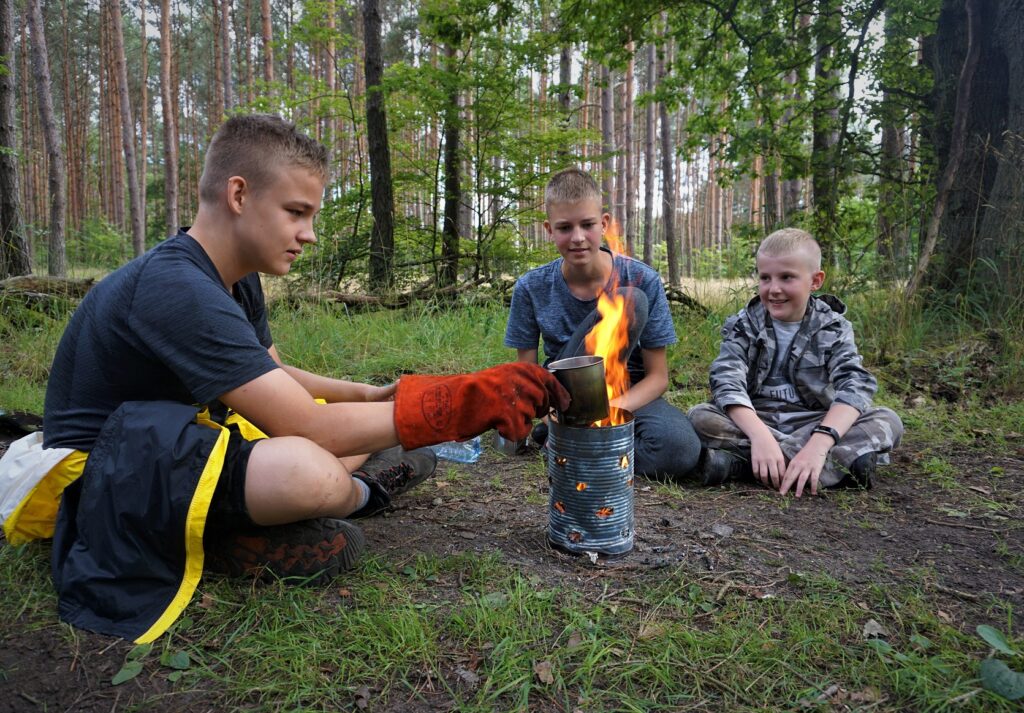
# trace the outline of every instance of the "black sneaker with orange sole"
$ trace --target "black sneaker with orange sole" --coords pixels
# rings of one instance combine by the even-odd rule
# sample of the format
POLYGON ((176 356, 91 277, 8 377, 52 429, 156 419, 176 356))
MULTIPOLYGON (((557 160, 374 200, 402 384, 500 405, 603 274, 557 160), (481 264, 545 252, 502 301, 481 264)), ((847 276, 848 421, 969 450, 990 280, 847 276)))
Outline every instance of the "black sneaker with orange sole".
POLYGON ((390 507, 392 498, 402 494, 426 480, 436 469, 437 457, 433 450, 424 448, 407 451, 399 445, 391 448, 372 454, 360 468, 354 471, 352 475, 367 484, 370 490, 370 499, 363 508, 349 516, 355 518, 367 517, 378 513, 390 507))
POLYGON ((253 576, 266 580, 290 578, 303 580, 303 584, 323 584, 342 572, 352 569, 367 547, 361 528, 346 520, 334 518, 316 518, 289 524, 263 527, 255 526, 243 532, 208 532, 204 540, 205 559, 204 570, 229 576, 253 576))

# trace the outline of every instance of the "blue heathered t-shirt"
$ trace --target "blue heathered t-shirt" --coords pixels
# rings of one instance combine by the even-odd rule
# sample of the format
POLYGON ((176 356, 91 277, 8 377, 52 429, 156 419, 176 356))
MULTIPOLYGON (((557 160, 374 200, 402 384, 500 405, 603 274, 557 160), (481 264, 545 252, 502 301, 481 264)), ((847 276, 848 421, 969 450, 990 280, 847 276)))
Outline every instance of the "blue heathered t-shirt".
POLYGON ((90 450, 109 415, 124 402, 165 400, 208 405, 224 394, 278 367, 267 351, 272 343, 259 276, 252 272, 227 291, 207 254, 193 238, 181 232, 101 280, 85 297, 71 319, 57 349, 47 386, 44 422, 44 446, 90 450))
MULTIPOLYGON (((545 365, 560 353, 576 328, 597 306, 597 298, 586 300, 579 299, 571 293, 562 273, 563 257, 529 271, 520 277, 515 284, 504 342, 505 346, 517 349, 537 349, 539 339, 543 338, 545 365)), ((638 348, 633 351, 628 364, 631 380, 634 384, 644 377, 641 349, 661 348, 676 343, 677 339, 662 282, 657 272, 643 262, 621 255, 613 254, 613 269, 618 273, 620 286, 640 289, 646 294, 649 304, 649 315, 647 324, 639 338, 638 348)))

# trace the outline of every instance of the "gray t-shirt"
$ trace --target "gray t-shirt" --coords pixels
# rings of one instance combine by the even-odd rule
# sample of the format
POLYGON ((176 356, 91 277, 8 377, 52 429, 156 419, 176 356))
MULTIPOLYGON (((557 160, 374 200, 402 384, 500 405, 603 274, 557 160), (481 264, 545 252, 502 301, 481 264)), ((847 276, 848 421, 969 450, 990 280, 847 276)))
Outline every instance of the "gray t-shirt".
MULTIPOLYGON (((517 349, 537 349, 539 340, 543 339, 545 364, 558 356, 578 326, 597 306, 598 299, 582 300, 571 293, 562 273, 562 257, 529 271, 518 279, 514 289, 504 342, 505 346, 517 349)), ((631 287, 642 290, 648 299, 648 321, 639 338, 638 349, 634 349, 628 364, 631 381, 635 384, 644 376, 641 349, 666 347, 677 342, 672 319, 662 282, 657 272, 643 262, 620 255, 613 255, 613 268, 619 274, 620 287, 631 287)))
POLYGON ((786 365, 790 349, 795 336, 799 330, 801 322, 786 322, 778 320, 773 320, 772 325, 776 340, 776 350, 772 366, 759 391, 755 396, 763 403, 769 403, 798 404, 802 402, 795 387, 789 380, 786 369, 786 365))

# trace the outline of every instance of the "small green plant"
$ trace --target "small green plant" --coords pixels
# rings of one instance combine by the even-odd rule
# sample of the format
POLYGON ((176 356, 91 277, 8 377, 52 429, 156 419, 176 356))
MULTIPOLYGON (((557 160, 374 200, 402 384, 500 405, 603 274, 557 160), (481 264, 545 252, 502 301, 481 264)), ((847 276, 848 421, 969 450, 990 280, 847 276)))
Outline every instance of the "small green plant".
MULTIPOLYGON (((1004 661, 990 656, 981 662, 979 669, 982 685, 988 690, 1010 701, 1014 701, 1024 698, 1024 674, 1008 666, 1004 661)), ((975 628, 977 633, 995 652, 1011 658, 1014 662, 1024 661, 1024 653, 1014 647, 1000 631, 989 625, 980 625, 975 628)))

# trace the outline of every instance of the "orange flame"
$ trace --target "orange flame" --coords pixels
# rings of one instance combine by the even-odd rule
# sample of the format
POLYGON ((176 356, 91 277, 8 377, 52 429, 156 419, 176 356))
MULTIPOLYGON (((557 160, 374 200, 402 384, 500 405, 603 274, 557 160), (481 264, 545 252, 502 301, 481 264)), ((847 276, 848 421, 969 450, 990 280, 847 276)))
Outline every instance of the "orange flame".
MULTIPOLYGON (((629 388, 629 376, 623 356, 628 345, 628 321, 626 300, 617 292, 619 285, 619 275, 613 268, 608 292, 602 291, 598 299, 598 310, 602 318, 587 335, 585 342, 587 353, 604 358, 605 378, 609 402, 613 402, 629 388)), ((605 235, 609 247, 615 254, 623 254, 618 222, 612 221, 605 235)), ((619 425, 625 422, 624 413, 613 405, 608 418, 595 424, 601 426, 610 426, 619 425)))

